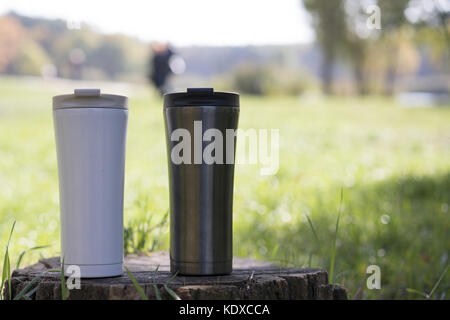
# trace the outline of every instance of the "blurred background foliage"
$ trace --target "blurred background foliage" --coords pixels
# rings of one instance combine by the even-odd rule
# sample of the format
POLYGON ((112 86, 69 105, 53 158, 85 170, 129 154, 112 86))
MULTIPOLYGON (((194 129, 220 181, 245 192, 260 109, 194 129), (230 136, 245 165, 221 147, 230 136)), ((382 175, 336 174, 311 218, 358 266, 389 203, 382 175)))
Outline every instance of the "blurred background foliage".
POLYGON ((70 78, 74 79, 117 80, 124 79, 131 80, 138 75, 142 79, 142 71, 145 67, 148 51, 145 44, 135 39, 125 35, 105 35, 97 32, 90 27, 84 25, 78 30, 67 29, 66 21, 60 20, 51 20, 21 16, 13 12, 0 18, 0 54, 3 58, 0 63, 0 72, 8 74, 27 75, 70 78))
MULTIPOLYGON (((186 60, 186 73, 174 79, 173 87, 182 88, 185 83, 213 83, 245 93, 260 95, 273 94, 297 95, 305 91, 321 89, 326 94, 338 93, 381 94, 391 95, 399 90, 417 89, 417 81, 438 90, 448 90, 448 86, 440 80, 439 76, 448 76, 450 69, 450 39, 449 12, 436 1, 404 0, 391 1, 387 0, 370 1, 348 0, 305 0, 298 3, 311 14, 311 22, 316 32, 316 42, 304 45, 220 47, 195 46, 181 47, 176 49, 186 60), (366 22, 371 13, 366 10, 372 4, 377 4, 381 11, 381 30, 369 29, 366 22)), ((0 17, 0 73, 76 79, 100 80, 145 81, 149 68, 148 63, 151 52, 148 44, 135 38, 120 34, 101 34, 88 25, 70 26, 66 21, 27 17, 12 12, 0 17)))

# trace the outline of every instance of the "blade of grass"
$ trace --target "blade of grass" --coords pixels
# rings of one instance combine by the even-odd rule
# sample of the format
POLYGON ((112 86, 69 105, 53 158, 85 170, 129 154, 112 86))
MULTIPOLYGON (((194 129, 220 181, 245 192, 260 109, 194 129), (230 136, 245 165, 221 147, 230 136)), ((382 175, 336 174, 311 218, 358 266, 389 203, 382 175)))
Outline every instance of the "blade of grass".
POLYGON ((312 253, 310 250, 308 260, 308 268, 311 268, 312 262, 312 253))
POLYGON ((340 201, 339 207, 338 210, 338 215, 335 228, 335 236, 334 236, 332 249, 330 267, 330 279, 329 281, 332 285, 333 283, 334 269, 335 265, 336 251, 336 244, 338 233, 341 210, 343 198, 343 188, 341 188, 340 201))
POLYGON ((19 269, 21 263, 25 254, 28 252, 33 251, 50 247, 50 245, 44 245, 40 246, 36 246, 25 250, 20 253, 18 260, 16 264, 16 269, 19 269))
POLYGON ((38 275, 23 288, 14 298, 14 300, 19 300, 23 298, 23 297, 27 295, 31 296, 32 292, 30 295, 29 293, 33 290, 37 289, 37 285, 35 288, 32 288, 35 283, 38 282, 41 277, 42 276, 38 275))
POLYGON ((406 289, 406 292, 420 295, 426 298, 426 299, 430 299, 439 285, 445 275, 447 271, 449 266, 447 266, 441 274, 440 276, 434 285, 430 293, 423 292, 415 289, 409 288, 406 289))
POLYGON ((3 299, 3 289, 6 281, 8 281, 8 285, 9 299, 11 299, 11 290, 12 292, 11 285, 10 273, 11 273, 10 267, 9 248, 10 241, 15 227, 16 221, 15 219, 11 228, 9 236, 6 247, 5 252, 2 270, 2 276, 0 288, 0 293, 3 299))
POLYGON ((154 281, 154 280, 156 277, 159 269, 159 265, 155 268, 154 275, 152 279, 152 285, 154 289, 156 299, 158 300, 162 300, 159 289, 154 281))
POLYGON ((157 266, 154 272, 154 277, 156 277, 159 269, 160 265, 157 265, 157 266))
POLYGON ((149 231, 152 231, 159 228, 163 227, 166 223, 168 219, 168 215, 169 213, 167 210, 164 215, 158 223, 152 227, 150 227, 149 231))
POLYGON ((11 299, 12 293, 11 284, 10 273, 11 275, 10 265, 10 261, 8 249, 7 249, 5 253, 5 259, 3 267, 2 281, 2 285, 1 287, 3 292, 3 288, 6 283, 6 280, 8 283, 8 292, 9 294, 8 299, 12 300, 11 299))
POLYGON ((363 277, 360 282, 360 285, 356 291, 352 298, 352 300, 361 299, 362 294, 365 288, 364 284, 365 280, 365 277, 363 277))
POLYGON ((136 280, 127 267, 125 267, 126 271, 127 271, 128 275, 132 281, 132 282, 139 294, 143 300, 149 300, 143 289, 136 280))
POLYGON ((11 265, 9 255, 9 251, 8 253, 8 262, 7 266, 8 280, 8 285, 9 299, 12 300, 12 294, 11 277, 11 265))
POLYGON ((166 283, 166 284, 170 284, 170 282, 171 282, 175 279, 179 272, 178 270, 177 272, 170 277, 166 283))
POLYGON ((320 247, 320 241, 313 224, 309 216, 305 214, 306 217, 309 225, 311 229, 315 239, 316 239, 317 242, 319 247, 320 247))
POLYGON ((156 228, 160 229, 159 230, 158 233, 158 237, 154 237, 150 250, 150 251, 154 251, 159 242, 158 238, 159 239, 162 233, 163 227, 166 223, 168 219, 168 215, 169 213, 167 210, 165 214, 159 223, 153 228, 150 229, 152 230, 156 228))
POLYGON ((178 271, 172 275, 164 285, 164 288, 169 295, 174 299, 177 300, 181 300, 181 299, 173 290, 168 287, 168 284, 173 281, 176 277, 178 275, 179 271, 178 271))
POLYGON ((171 289, 165 284, 164 283, 164 288, 169 295, 175 300, 181 300, 181 298, 171 289))
POLYGON ((427 298, 428 295, 425 293, 415 289, 409 288, 406 289, 406 290, 408 293, 417 294, 422 296, 426 298, 427 298))
POLYGON ((155 295, 156 299, 158 300, 162 300, 159 290, 156 284, 154 283, 152 283, 153 289, 154 287, 155 295))
POLYGON ((430 292, 427 296, 427 299, 431 298, 431 296, 432 296, 439 285, 440 283, 447 271, 449 266, 447 266, 440 276, 439 278, 430 292))
POLYGON ((276 244, 272 250, 270 254, 270 256, 272 259, 277 255, 279 248, 279 244, 276 244))
POLYGON ((31 296, 37 291, 38 287, 37 285, 36 287, 35 287, 26 294, 25 293, 24 299, 29 300, 31 300, 31 296))
POLYGON ((60 273, 61 291, 62 300, 66 300, 68 296, 68 293, 65 280, 65 273, 64 275, 65 270, 64 259, 62 259, 62 263, 60 273))
POLYGON ((3 261, 2 270, 2 275, 0 287, 0 296, 3 300, 3 290, 5 282, 7 271, 6 266, 7 262, 8 250, 6 249, 3 261))
POLYGON ((12 227, 10 231, 9 237, 7 242, 7 246, 6 246, 8 249, 10 242, 10 241, 12 237, 13 232, 16 224, 16 220, 14 220, 12 227))

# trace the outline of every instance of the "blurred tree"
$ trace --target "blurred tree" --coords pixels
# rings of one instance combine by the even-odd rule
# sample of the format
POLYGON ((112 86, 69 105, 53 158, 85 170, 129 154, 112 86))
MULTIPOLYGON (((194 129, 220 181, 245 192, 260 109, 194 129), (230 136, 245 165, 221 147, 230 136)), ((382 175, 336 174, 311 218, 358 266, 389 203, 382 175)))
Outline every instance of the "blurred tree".
POLYGON ((343 51, 352 69, 355 81, 355 86, 358 94, 363 95, 368 94, 368 78, 366 70, 367 59, 367 55, 369 48, 370 40, 370 36, 372 32, 367 25, 368 14, 366 13, 367 3, 356 0, 346 0, 344 4, 344 9, 346 28, 346 33, 342 40, 343 51))
POLYGON ((78 78, 82 77, 82 70, 90 55, 97 47, 99 42, 101 41, 101 37, 96 34, 88 27, 85 27, 79 30, 73 30, 69 31, 66 29, 63 33, 58 33, 53 36, 53 41, 48 48, 49 53, 53 59, 53 63, 57 66, 60 76, 71 78, 78 78))
POLYGON ((415 73, 420 66, 421 58, 417 45, 414 41, 414 31, 412 27, 407 24, 389 33, 385 34, 378 38, 370 40, 368 46, 365 67, 370 86, 370 91, 390 95, 394 93, 394 89, 396 85, 396 77, 404 75, 409 75, 415 73))
POLYGON ((21 73, 28 69, 32 74, 36 74, 42 62, 47 61, 49 65, 55 66, 57 70, 57 75, 68 78, 113 79, 124 78, 136 80, 143 79, 146 61, 147 51, 146 45, 137 39, 122 35, 103 35, 96 32, 83 23, 80 29, 69 28, 66 21, 59 19, 51 20, 47 19, 22 16, 12 12, 0 18, 0 72, 21 73), (26 65, 19 67, 19 62, 26 65))
POLYGON ((417 40, 421 43, 427 45, 431 51, 433 60, 436 65, 447 72, 450 72, 450 3, 445 0, 410 0, 409 6, 405 12, 406 16, 411 23, 419 29, 417 33, 417 40))
POLYGON ((351 33, 347 35, 346 42, 346 47, 345 49, 349 58, 350 63, 352 67, 355 80, 355 86, 357 91, 359 95, 365 95, 369 93, 369 86, 368 82, 369 78, 366 71, 367 57, 368 50, 370 50, 368 45, 369 41, 368 39, 360 38, 355 33, 351 33))
POLYGON ((50 19, 34 17, 29 17, 18 14, 14 12, 10 12, 7 16, 15 18, 27 31, 28 36, 35 41, 39 42, 41 46, 44 50, 49 51, 51 45, 56 38, 67 31, 66 22, 61 19, 50 19))
POLYGON ((16 18, 9 16, 0 17, 0 72, 6 71, 8 66, 16 57, 19 52, 21 46, 25 39, 26 34, 24 29, 16 18))
POLYGON ((391 0, 377 0, 377 4, 380 8, 381 12, 381 24, 384 31, 388 31, 397 29, 408 22, 405 15, 405 11, 409 4, 411 0, 397 0, 393 1, 391 0))
MULTIPOLYGON (((381 30, 370 29, 367 23, 370 13, 368 10, 372 2, 356 0, 346 0, 345 7, 346 21, 347 25, 344 50, 352 67, 355 79, 355 84, 358 94, 363 95, 369 93, 369 80, 371 80, 368 74, 369 64, 374 63, 367 58, 375 56, 369 54, 369 50, 373 50, 375 44, 382 47, 382 50, 377 50, 379 60, 384 55, 388 54, 388 59, 386 59, 384 86, 384 92, 392 95, 399 61, 399 44, 398 40, 400 36, 398 33, 400 28, 407 23, 404 12, 410 0, 379 0, 374 3, 380 8, 381 30)), ((401 41, 405 42, 404 36, 401 41)))
POLYGON ((416 41, 420 44, 424 45, 428 54, 430 58, 430 62, 439 70, 443 73, 450 74, 450 49, 447 43, 445 33, 443 32, 437 32, 436 28, 428 26, 422 26, 415 34, 416 41))
MULTIPOLYGON (((367 72, 375 67, 384 68, 384 93, 392 95, 396 77, 398 73, 413 70, 417 65, 418 54, 411 44, 412 39, 407 31, 410 22, 406 17, 405 13, 411 2, 420 1, 423 5, 423 0, 369 0, 365 1, 357 0, 328 1, 324 0, 303 0, 305 7, 311 14, 318 41, 323 51, 324 59, 323 72, 324 92, 328 91, 331 85, 331 78, 330 73, 332 62, 339 57, 337 53, 341 54, 346 57, 353 71, 356 90, 361 95, 369 93, 371 78, 367 72), (369 28, 367 21, 370 15, 368 10, 373 3, 379 6, 381 15, 381 30, 369 28), (370 50, 375 50, 377 55, 371 54, 370 50), (384 61, 384 63, 379 63, 376 59, 384 61), (407 59, 402 59, 403 53, 407 59), (381 46, 380 51, 376 48, 381 46), (382 57, 386 55, 386 60, 382 57)), ((442 14, 436 16, 442 18, 442 14)))
POLYGON ((121 72, 121 76, 134 77, 135 80, 141 79, 143 75, 143 71, 146 70, 148 57, 148 45, 144 43, 137 39, 128 36, 120 35, 116 35, 119 39, 120 46, 123 48, 124 57, 123 66, 123 71, 121 72))
POLYGON ((95 49, 93 51, 89 57, 88 55, 88 61, 89 65, 94 65, 98 67, 104 71, 109 77, 113 79, 117 77, 120 73, 124 72, 126 67, 126 52, 125 54, 126 48, 123 44, 124 40, 123 36, 117 35, 108 35, 103 38, 99 46, 95 49))
POLYGON ((19 52, 13 62, 8 66, 8 71, 15 74, 32 75, 37 76, 41 75, 42 68, 49 63, 50 59, 46 53, 39 44, 29 38, 21 47, 19 52))
MULTIPOLYGON (((399 71, 399 63, 402 63, 401 54, 401 48, 405 48, 408 40, 405 31, 405 26, 409 23, 405 16, 405 12, 411 0, 398 0, 394 1, 390 0, 378 0, 377 3, 381 10, 381 22, 383 30, 379 43, 381 44, 388 55, 387 64, 387 68, 385 72, 384 87, 384 94, 389 95, 393 95, 397 74, 399 71)), ((405 70, 404 63, 401 69, 405 70)), ((413 50, 409 46, 409 51, 413 50)))
POLYGON ((322 65, 322 76, 323 92, 326 94, 332 94, 333 65, 338 56, 338 52, 343 43, 346 36, 346 28, 344 6, 344 0, 303 0, 303 5, 310 13, 313 19, 313 24, 316 32, 317 40, 322 49, 323 58, 322 65))

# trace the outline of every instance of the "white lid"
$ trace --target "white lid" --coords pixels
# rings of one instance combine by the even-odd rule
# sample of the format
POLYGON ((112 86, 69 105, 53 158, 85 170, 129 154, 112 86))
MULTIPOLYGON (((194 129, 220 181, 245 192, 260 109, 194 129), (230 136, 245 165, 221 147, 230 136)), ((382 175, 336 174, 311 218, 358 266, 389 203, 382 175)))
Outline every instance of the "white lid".
POLYGON ((103 108, 124 109, 128 109, 128 97, 120 95, 106 94, 101 94, 100 89, 90 88, 85 89, 75 89, 73 94, 58 95, 53 97, 53 109, 74 108, 103 108))

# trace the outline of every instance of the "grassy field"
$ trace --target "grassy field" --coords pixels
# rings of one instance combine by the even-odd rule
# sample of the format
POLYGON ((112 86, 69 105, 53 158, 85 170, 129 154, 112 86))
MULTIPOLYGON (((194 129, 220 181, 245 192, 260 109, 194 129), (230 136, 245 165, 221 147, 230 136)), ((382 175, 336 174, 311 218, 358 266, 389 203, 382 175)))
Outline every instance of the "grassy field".
MULTIPOLYGON (((424 298, 408 289, 429 293, 440 276, 449 264, 450 238, 450 108, 401 108, 391 99, 373 97, 362 99, 351 98, 289 97, 241 97, 240 128, 280 128, 280 169, 275 176, 260 176, 258 166, 240 165, 236 168, 234 213, 234 255, 278 261, 285 265, 322 267, 330 270, 337 219, 342 189, 343 194, 336 246, 333 282, 342 284, 349 290, 349 298, 424 298), (366 286, 366 267, 374 264, 381 268, 381 290, 368 290, 366 286)), ((51 95, 69 92, 71 87, 84 85, 74 83, 46 82, 2 77, 0 83, 0 248, 4 248, 13 219, 18 220, 10 248, 13 264, 22 250, 38 245, 52 245, 46 249, 28 254, 24 262, 29 263, 42 256, 59 254, 59 220, 57 171, 51 107, 51 95)), ((168 210, 168 184, 161 100, 142 89, 125 86, 119 89, 131 96, 126 166, 125 215, 128 234, 145 235, 142 240, 128 241, 127 250, 168 249, 168 223, 154 229, 168 210)), ((450 272, 446 273, 431 298, 449 299, 450 272)))

